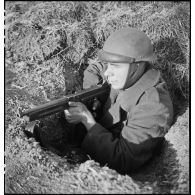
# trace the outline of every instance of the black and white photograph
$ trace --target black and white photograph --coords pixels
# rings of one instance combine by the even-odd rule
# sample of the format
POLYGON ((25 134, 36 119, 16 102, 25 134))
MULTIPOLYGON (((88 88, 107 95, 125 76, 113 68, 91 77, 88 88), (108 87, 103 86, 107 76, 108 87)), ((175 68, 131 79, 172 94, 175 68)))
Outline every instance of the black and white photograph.
POLYGON ((190 139, 191 89, 191 1, 4 1, 4 194, 191 194, 191 189, 191 143, 190 139))

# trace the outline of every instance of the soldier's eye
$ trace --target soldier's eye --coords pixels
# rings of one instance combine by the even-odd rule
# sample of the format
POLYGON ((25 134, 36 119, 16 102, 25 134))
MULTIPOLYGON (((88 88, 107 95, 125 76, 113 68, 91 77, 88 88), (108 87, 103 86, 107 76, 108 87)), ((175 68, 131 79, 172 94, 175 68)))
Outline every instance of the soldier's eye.
POLYGON ((110 67, 113 69, 117 69, 121 67, 120 65, 116 64, 110 64, 110 67))

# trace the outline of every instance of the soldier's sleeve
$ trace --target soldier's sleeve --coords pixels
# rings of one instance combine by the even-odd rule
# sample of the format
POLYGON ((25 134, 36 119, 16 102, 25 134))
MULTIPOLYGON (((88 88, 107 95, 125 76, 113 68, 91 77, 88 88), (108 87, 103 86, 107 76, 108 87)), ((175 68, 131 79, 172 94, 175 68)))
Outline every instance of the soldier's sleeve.
POLYGON ((102 63, 93 61, 92 60, 90 61, 88 66, 84 72, 83 83, 83 88, 86 89, 92 86, 96 85, 101 84, 105 81, 105 77, 104 74, 105 68, 102 63))
POLYGON ((127 122, 123 128, 119 137, 114 137, 112 133, 107 129, 97 123, 90 129, 85 138, 82 144, 82 146, 92 157, 103 165, 107 164, 111 167, 122 173, 127 173, 133 171, 137 168, 144 164, 153 154, 164 140, 164 136, 168 129, 171 118, 171 114, 169 108, 163 104, 156 101, 152 101, 148 100, 135 106, 129 114, 127 122))

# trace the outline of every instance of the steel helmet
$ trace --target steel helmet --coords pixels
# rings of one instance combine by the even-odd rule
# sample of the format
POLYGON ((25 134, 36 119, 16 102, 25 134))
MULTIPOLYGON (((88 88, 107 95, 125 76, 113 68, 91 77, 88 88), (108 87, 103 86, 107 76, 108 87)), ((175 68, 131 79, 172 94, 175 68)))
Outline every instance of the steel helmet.
POLYGON ((98 56, 99 60, 102 61, 124 63, 126 62, 131 63, 138 61, 147 61, 152 62, 156 60, 156 58, 153 52, 153 47, 150 40, 147 35, 143 32, 137 29, 128 27, 129 28, 124 28, 116 31, 107 38, 109 39, 106 40, 102 50, 99 51, 98 56))

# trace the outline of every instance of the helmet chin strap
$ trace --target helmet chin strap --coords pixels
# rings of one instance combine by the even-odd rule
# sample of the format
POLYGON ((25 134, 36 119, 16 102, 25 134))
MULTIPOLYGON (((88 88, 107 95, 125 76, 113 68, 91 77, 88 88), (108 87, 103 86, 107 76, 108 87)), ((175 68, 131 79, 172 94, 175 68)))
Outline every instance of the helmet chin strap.
POLYGON ((131 63, 129 66, 127 77, 124 85, 123 90, 128 88, 132 86, 143 74, 145 70, 146 66, 146 63, 142 62, 138 62, 136 63, 131 63))

